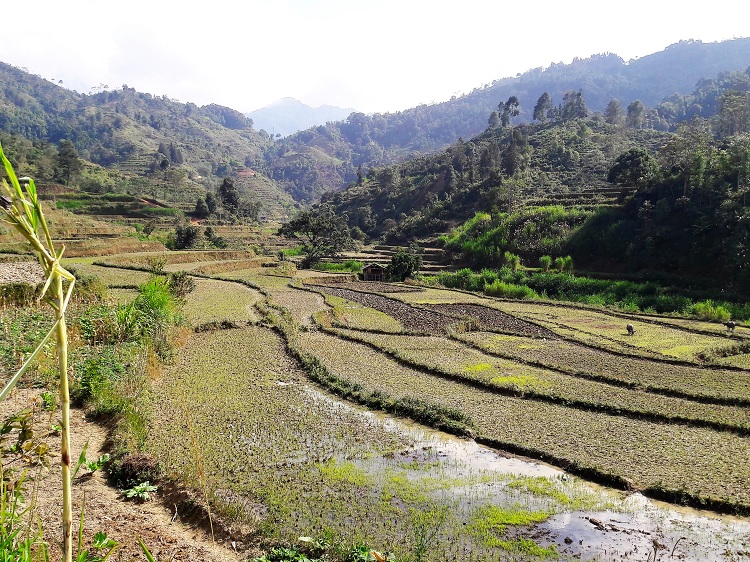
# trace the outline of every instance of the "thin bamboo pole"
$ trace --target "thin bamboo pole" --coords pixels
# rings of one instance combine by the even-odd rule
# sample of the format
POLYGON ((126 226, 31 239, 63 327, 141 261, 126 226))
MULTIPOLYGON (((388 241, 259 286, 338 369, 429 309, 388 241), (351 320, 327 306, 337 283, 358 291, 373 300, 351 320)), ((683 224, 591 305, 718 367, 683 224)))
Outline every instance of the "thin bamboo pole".
MULTIPOLYGON (((61 451, 63 511, 62 516, 63 538, 63 562, 72 562, 72 501, 70 467, 70 402, 68 380, 67 331, 65 317, 67 306, 75 284, 75 277, 60 265, 63 251, 55 252, 52 238, 38 199, 35 184, 31 179, 23 189, 10 162, 5 155, 0 144, 0 158, 8 179, 3 178, 1 183, 5 194, 0 196, 0 218, 11 225, 32 245, 47 276, 41 297, 47 296, 47 300, 55 311, 56 322, 49 334, 55 333, 59 372, 59 392, 62 411, 61 451), (67 292, 63 290, 63 279, 70 281, 67 292)), ((0 396, 6 396, 28 365, 27 361, 0 392, 0 396)), ((34 351, 33 356, 38 354, 44 342, 34 351)))
POLYGON ((59 376, 59 392, 61 408, 61 456, 62 478, 62 493, 63 561, 72 562, 72 505, 70 440, 70 399, 68 381, 67 330, 65 316, 66 303, 64 297, 62 277, 57 273, 55 283, 55 302, 57 325, 57 345, 59 376))

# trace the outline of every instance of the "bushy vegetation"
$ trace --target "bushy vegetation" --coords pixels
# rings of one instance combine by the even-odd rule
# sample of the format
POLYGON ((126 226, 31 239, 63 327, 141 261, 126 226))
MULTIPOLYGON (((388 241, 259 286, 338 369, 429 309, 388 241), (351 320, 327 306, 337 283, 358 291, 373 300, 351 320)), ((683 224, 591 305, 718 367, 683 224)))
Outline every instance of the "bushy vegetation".
POLYGON ((655 282, 639 282, 623 280, 596 279, 564 272, 520 270, 514 271, 506 267, 496 270, 486 269, 476 272, 467 267, 455 273, 441 273, 433 278, 445 287, 481 292, 491 296, 526 299, 545 298, 606 306, 616 306, 625 310, 664 313, 683 313, 709 320, 725 320, 730 317, 740 321, 750 319, 750 304, 743 302, 715 302, 704 297, 686 296, 677 289, 660 285, 655 282))
POLYGON ((363 263, 356 260, 347 260, 341 263, 331 262, 319 262, 313 265, 313 269, 321 271, 336 272, 342 272, 361 273, 364 266, 363 263))
POLYGON ((439 238, 446 249, 470 264, 479 264, 498 267, 505 264, 511 266, 519 254, 533 262, 545 255, 561 253, 571 232, 587 218, 590 213, 577 209, 567 209, 561 206, 531 207, 512 213, 479 213, 449 234, 439 238))

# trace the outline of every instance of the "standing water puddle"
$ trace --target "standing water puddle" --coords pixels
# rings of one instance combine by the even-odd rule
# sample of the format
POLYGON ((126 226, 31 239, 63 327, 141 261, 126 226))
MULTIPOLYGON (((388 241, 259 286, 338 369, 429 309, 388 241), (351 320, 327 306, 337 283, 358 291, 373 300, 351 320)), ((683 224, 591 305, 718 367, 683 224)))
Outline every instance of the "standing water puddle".
MULTIPOLYGON (((440 479, 456 483, 437 492, 446 504, 467 514, 479 504, 520 507, 525 510, 540 510, 555 514, 536 525, 508 529, 506 536, 533 540, 540 547, 554 546, 562 559, 602 560, 678 560, 703 561, 750 560, 750 519, 728 517, 653 501, 638 493, 625 493, 583 481, 549 465, 506 455, 469 440, 465 440, 401 419, 366 411, 364 415, 376 417, 386 430, 404 434, 415 443, 415 447, 398 452, 391 458, 373 458, 362 460, 357 463, 370 472, 398 467, 417 483, 422 479, 440 479)), ((318 401, 332 399, 310 388, 318 401)), ((337 400, 337 407, 349 407, 337 400)))

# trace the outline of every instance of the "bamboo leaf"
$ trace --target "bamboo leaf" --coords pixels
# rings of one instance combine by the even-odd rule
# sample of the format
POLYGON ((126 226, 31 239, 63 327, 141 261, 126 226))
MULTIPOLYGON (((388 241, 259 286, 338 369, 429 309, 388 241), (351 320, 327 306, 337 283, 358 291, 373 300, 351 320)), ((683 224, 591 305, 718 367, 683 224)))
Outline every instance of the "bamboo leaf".
POLYGON ((38 355, 57 328, 60 321, 58 320, 34 351, 26 360, 19 370, 8 382, 0 393, 0 401, 5 399, 17 382, 18 380, 28 368, 31 363, 38 355))
POLYGON ((142 540, 137 534, 136 538, 144 554, 149 562, 155 562, 155 560, 153 556, 148 549, 142 540))

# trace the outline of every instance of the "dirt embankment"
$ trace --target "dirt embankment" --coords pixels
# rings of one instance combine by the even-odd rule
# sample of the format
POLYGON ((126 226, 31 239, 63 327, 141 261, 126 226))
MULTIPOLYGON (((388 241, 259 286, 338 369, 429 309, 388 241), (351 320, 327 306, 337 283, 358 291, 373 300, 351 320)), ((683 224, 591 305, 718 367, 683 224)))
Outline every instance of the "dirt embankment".
MULTIPOLYGON (((122 560, 146 560, 135 537, 140 537, 157 560, 171 560, 175 562, 237 562, 248 557, 232 551, 230 538, 222 544, 212 542, 209 532, 202 526, 193 525, 188 514, 180 512, 178 507, 168 504, 159 490, 152 501, 138 503, 127 501, 119 491, 108 484, 101 470, 92 474, 84 466, 73 481, 74 548, 77 544, 77 533, 81 510, 85 502, 84 525, 84 548, 90 548, 95 533, 102 531, 121 545, 117 550, 122 560)), ((61 472, 59 435, 51 435, 45 439, 50 447, 50 469, 33 469, 28 473, 32 479, 27 490, 27 499, 35 495, 33 513, 44 529, 44 538, 49 544, 51 560, 60 559, 61 521, 61 472)), ((105 453, 107 429, 98 423, 88 420, 83 411, 73 408, 71 412, 71 448, 74 465, 84 447, 88 443, 86 456, 90 461, 105 453)), ((49 412, 40 411, 40 389, 16 389, 6 401, 0 403, 0 419, 28 407, 38 410, 38 427, 40 431, 48 426, 49 412)))

